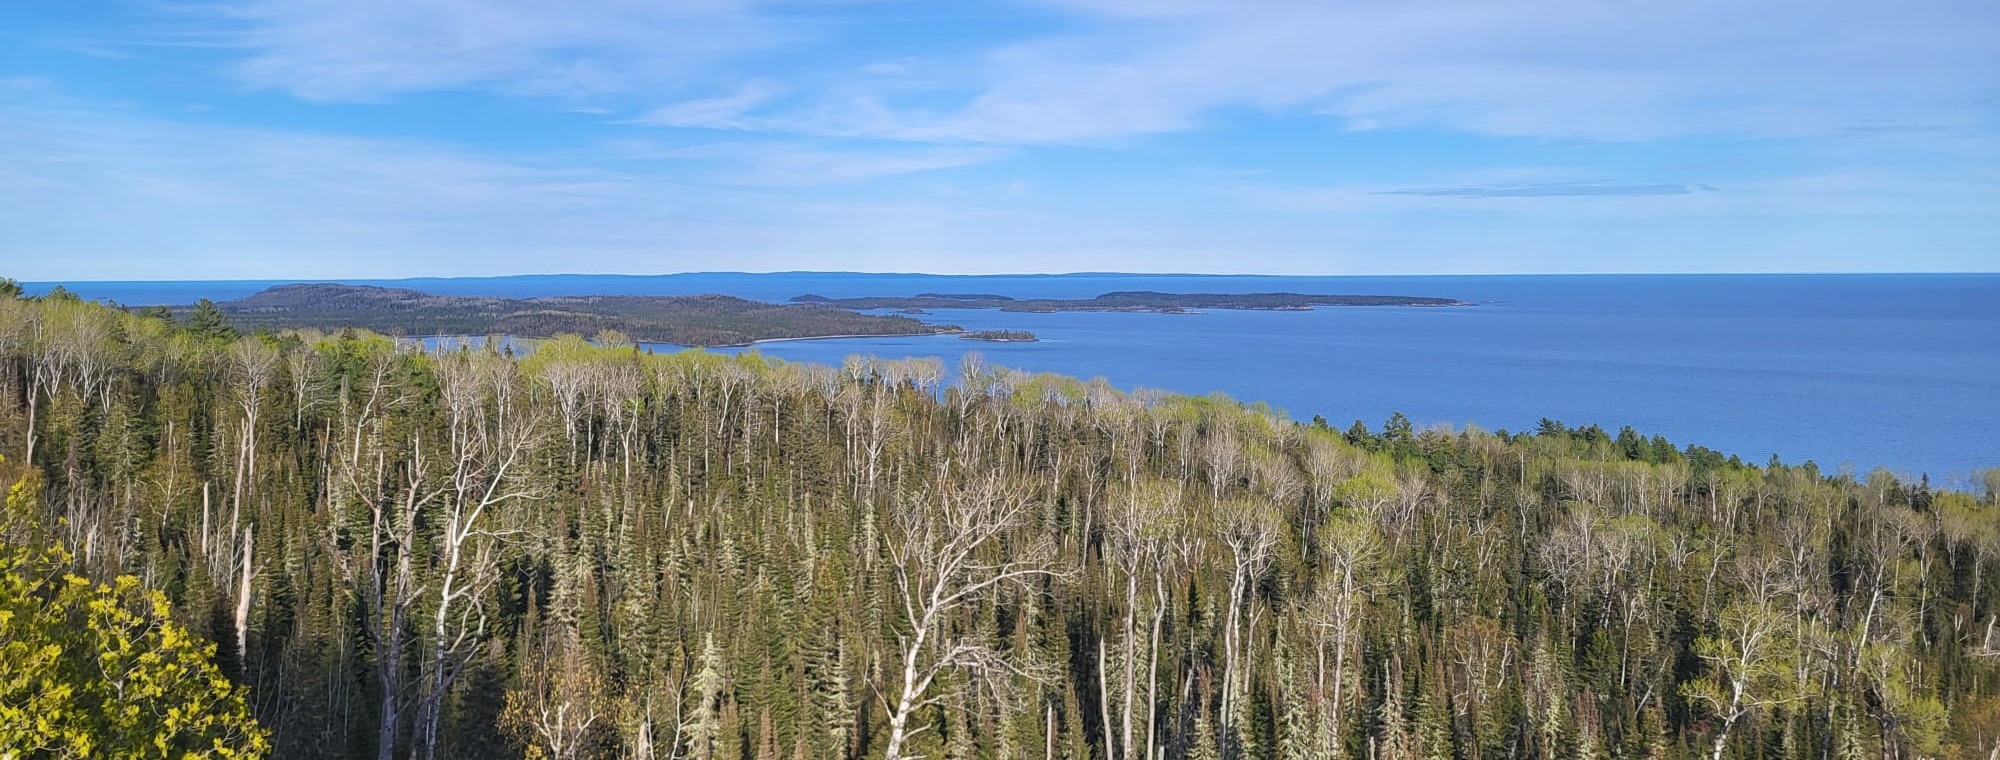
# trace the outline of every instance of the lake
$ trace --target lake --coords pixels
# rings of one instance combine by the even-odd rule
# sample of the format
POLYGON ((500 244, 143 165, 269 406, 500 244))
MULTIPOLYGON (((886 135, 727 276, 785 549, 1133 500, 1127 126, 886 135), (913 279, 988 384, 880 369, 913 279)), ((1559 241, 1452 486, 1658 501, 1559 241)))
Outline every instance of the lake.
MULTIPOLYGON (((1452 297, 1478 305, 1452 308, 1330 307, 1306 311, 1213 311, 1190 315, 1107 313, 1023 314, 976 310, 937 310, 923 319, 978 329, 1025 329, 1042 339, 1034 343, 987 343, 942 336, 778 342, 747 349, 783 359, 837 364, 845 355, 940 356, 952 367, 966 351, 980 351, 990 363, 1194 394, 1219 391, 1243 401, 1264 401, 1303 420, 1319 414, 1341 427, 1358 418, 1376 429, 1395 410, 1417 422, 1531 430, 1542 417, 1664 435, 1678 444, 1698 443, 1760 463, 1771 456, 1866 471, 1878 466, 1956 484, 1975 468, 2000 466, 2000 275, 1715 275, 1314 277, 1095 274, 1015 276, 886 275, 843 273, 707 273, 650 277, 575 275, 347 282, 408 287, 439 293, 515 296, 632 293, 723 293, 779 302, 807 292, 832 297, 952 292, 997 293, 1017 297, 1084 298, 1115 290, 1385 294, 1452 297)), ((65 282, 81 295, 137 305, 241 297, 276 282, 65 282)))

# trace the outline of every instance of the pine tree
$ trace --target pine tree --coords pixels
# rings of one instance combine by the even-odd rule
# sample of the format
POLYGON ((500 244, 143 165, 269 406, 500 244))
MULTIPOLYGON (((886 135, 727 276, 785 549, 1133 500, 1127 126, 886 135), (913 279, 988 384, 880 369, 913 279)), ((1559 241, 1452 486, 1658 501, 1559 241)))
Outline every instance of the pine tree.
POLYGON ((689 687, 695 701, 682 728, 690 754, 695 760, 714 760, 720 742, 725 740, 723 712, 727 685, 722 652, 713 633, 706 636, 699 662, 699 670, 689 687))
POLYGON ((1275 653, 1277 674, 1286 691, 1285 697, 1277 701, 1278 719, 1278 757, 1282 760, 1332 760, 1334 754, 1324 722, 1308 708, 1307 689, 1289 655, 1289 647, 1280 646, 1275 653))
POLYGON ((1404 703, 1403 675, 1399 660, 1392 658, 1383 678, 1383 695, 1377 718, 1377 750, 1382 760, 1414 760, 1417 756, 1416 740, 1410 734, 1404 703))
POLYGON ((1421 681, 1417 704, 1417 737, 1423 760, 1454 760, 1454 745, 1452 724, 1447 695, 1442 694, 1441 671, 1434 669, 1432 676, 1421 681))
POLYGON ((1222 760, 1217 741, 1217 732, 1205 699, 1198 708, 1192 730, 1193 734, 1189 747, 1188 760, 1222 760))
POLYGON ((839 637, 837 628, 830 634, 836 638, 829 644, 815 648, 810 676, 812 680, 816 724, 823 731, 824 749, 820 756, 834 760, 840 760, 848 756, 852 749, 855 730, 855 708, 849 693, 847 641, 839 637))
POLYGON ((210 299, 202 298, 195 305, 188 318, 188 326, 195 335, 212 341, 223 342, 235 340, 239 334, 228 322, 222 312, 210 299))
POLYGON ((1566 741, 1570 734, 1567 697, 1569 691, 1562 675, 1563 669, 1556 656, 1549 648, 1546 635, 1544 636, 1530 666, 1530 704, 1537 709, 1535 729, 1540 751, 1545 756, 1559 756, 1567 750, 1566 741))
POLYGON ((1878 756, 1869 746, 1866 738, 1856 719, 1854 709, 1841 709, 1834 725, 1834 748, 1833 757, 1837 760, 1872 760, 1878 756))

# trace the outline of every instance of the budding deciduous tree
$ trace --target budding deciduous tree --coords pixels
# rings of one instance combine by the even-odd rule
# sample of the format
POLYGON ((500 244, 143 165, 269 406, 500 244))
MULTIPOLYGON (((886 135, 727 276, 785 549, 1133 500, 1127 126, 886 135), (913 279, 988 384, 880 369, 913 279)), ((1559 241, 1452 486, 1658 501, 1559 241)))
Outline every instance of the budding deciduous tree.
POLYGON ((1707 707, 1722 721, 1712 744, 1711 758, 1721 760, 1731 732, 1742 719, 1794 700, 1797 686, 1790 673, 1787 648, 1793 640, 1786 628, 1792 619, 1763 600, 1749 600, 1732 603, 1719 614, 1716 633, 1698 639, 1693 649, 1709 668, 1704 676, 1683 685, 1682 692, 1689 700, 1707 707))

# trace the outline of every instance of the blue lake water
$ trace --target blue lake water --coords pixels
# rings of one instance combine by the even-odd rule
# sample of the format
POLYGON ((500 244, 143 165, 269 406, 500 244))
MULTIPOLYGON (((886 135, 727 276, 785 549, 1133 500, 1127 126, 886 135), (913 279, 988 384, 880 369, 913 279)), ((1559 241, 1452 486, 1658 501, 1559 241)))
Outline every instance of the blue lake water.
MULTIPOLYGON (((1109 380, 1121 388, 1148 387, 1195 394, 1219 391, 1244 401, 1264 401, 1304 420, 1318 413, 1339 426, 1360 418, 1374 428, 1397 410, 1417 422, 1528 430, 1542 417, 1615 429, 1622 425, 1762 461, 1771 456, 1863 471, 1880 466, 1953 484, 1975 469, 2000 465, 2000 275, 1758 275, 1295 277, 1167 275, 956 276, 823 273, 712 274, 643 277, 578 275, 371 282, 443 293, 515 296, 609 293, 724 293, 777 302, 808 292, 833 297, 951 292, 996 293, 1018 297, 1087 297, 1114 290, 1391 294, 1453 297, 1480 305, 1460 308, 1331 307, 1302 312, 1212 311, 1194 315, 1096 313, 1024 314, 977 310, 938 310, 923 319, 977 328, 1026 329, 1042 338, 1034 344, 983 343, 942 336, 767 343, 751 350, 787 360, 837 363, 848 354, 943 357, 951 367, 962 353, 978 350, 993 364, 1109 380)), ((139 305, 241 297, 275 282, 66 282, 83 296, 139 305)))

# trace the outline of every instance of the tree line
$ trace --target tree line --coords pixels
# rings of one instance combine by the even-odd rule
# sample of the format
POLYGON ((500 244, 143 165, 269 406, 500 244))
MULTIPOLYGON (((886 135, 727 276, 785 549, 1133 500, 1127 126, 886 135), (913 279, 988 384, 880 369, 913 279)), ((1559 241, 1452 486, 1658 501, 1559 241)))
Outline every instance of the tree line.
POLYGON ((25 511, 80 578, 128 577, 162 595, 178 624, 215 642, 214 668, 240 687, 276 758, 645 758, 653 760, 1253 760, 1565 758, 1964 758, 2000 756, 2000 473, 1955 491, 1879 471, 1862 475, 1775 462, 1756 467, 1706 449, 1548 422, 1527 433, 1293 422, 1265 407, 1005 370, 980 361, 850 359, 838 368, 691 352, 663 356, 564 337, 519 358, 487 344, 423 345, 359 331, 238 334, 212 315, 135 314, 63 295, 27 299, 0 297, 0 442, 25 511))

